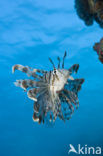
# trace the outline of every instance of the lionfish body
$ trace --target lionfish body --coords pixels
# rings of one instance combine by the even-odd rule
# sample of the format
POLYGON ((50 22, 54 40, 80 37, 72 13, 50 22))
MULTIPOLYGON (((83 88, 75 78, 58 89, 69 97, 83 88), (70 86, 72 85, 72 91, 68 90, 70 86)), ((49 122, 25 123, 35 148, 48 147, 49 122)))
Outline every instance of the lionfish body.
POLYGON ((29 67, 20 65, 14 65, 12 69, 13 69, 13 73, 15 70, 19 70, 25 73, 29 76, 31 76, 35 79, 17 80, 15 83, 15 85, 20 87, 27 91, 27 94, 30 99, 34 100, 34 109, 33 120, 39 122, 39 123, 43 122, 44 124, 44 120, 53 121, 55 121, 57 117, 57 116, 61 119, 65 121, 66 119, 69 120, 74 110, 73 103, 76 107, 77 108, 79 104, 78 96, 78 92, 81 88, 81 86, 84 81, 84 79, 75 79, 71 76, 73 73, 74 72, 76 73, 79 67, 78 63, 74 65, 69 69, 68 70, 64 69, 64 59, 66 55, 66 51, 63 60, 62 69, 60 69, 60 58, 58 57, 59 64, 58 65, 58 69, 56 69, 51 59, 50 60, 50 61, 53 65, 53 70, 51 71, 46 71, 37 69, 33 69, 29 67))

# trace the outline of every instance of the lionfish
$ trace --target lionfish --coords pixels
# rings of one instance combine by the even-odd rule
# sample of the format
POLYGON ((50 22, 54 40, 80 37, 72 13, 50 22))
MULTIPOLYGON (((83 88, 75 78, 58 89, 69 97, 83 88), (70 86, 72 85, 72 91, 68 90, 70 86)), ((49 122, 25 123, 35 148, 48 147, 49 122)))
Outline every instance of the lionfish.
POLYGON ((48 71, 39 69, 34 69, 30 67, 17 64, 12 67, 12 71, 14 74, 15 70, 17 70, 21 71, 27 74, 27 76, 32 77, 34 78, 32 79, 16 80, 15 85, 22 88, 26 91, 27 91, 27 96, 34 101, 34 109, 33 120, 39 123, 44 123, 44 121, 54 122, 58 116, 61 120, 65 121, 70 119, 74 111, 74 108, 73 103, 78 109, 79 103, 78 96, 78 92, 81 88, 82 83, 83 85, 84 79, 75 79, 71 76, 73 73, 77 73, 79 66, 79 64, 74 64, 71 68, 67 69, 64 69, 64 60, 66 56, 66 51, 63 58, 62 68, 60 68, 60 57, 56 58, 58 59, 58 67, 56 68, 53 62, 50 57, 49 59, 53 66, 53 70, 48 71))

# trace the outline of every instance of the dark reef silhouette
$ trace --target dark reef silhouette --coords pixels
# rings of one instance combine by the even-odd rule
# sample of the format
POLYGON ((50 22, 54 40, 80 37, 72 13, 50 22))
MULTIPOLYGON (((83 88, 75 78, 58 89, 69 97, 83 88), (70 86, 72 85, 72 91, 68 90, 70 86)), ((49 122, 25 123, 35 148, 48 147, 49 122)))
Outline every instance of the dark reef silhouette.
POLYGON ((94 44, 93 48, 97 53, 99 57, 99 59, 101 62, 102 64, 103 62, 103 38, 102 38, 99 43, 95 43, 95 46, 94 44))
POLYGON ((75 7, 78 15, 83 21, 84 19, 85 24, 88 26, 92 25, 95 20, 98 24, 99 24, 102 29, 103 27, 103 0, 75 0, 75 7))

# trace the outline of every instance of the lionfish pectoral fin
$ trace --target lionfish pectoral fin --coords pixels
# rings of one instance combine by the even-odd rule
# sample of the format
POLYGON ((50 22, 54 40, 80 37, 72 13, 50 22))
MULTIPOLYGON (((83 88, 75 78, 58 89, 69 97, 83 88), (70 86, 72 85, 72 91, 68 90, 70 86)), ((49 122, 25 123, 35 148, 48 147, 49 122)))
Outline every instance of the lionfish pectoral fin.
POLYGON ((32 117, 34 122, 39 122, 39 118, 35 112, 34 111, 33 117, 32 117))
POLYGON ((81 89, 81 87, 85 80, 83 79, 75 79, 75 83, 76 87, 75 87, 78 93, 81 89))
POLYGON ((79 101, 77 96, 74 92, 64 89, 63 92, 66 97, 67 100, 69 104, 70 102, 71 108, 73 103, 76 107, 76 109, 79 105, 79 101))
POLYGON ((12 73, 14 73, 16 69, 17 70, 18 70, 22 72, 27 74, 28 77, 32 76, 33 78, 41 80, 41 76, 36 74, 37 71, 41 71, 37 69, 35 69, 31 70, 33 69, 28 66, 24 66, 19 64, 17 64, 13 66, 12 69, 12 73))
POLYGON ((37 102, 36 93, 36 89, 34 88, 32 89, 31 89, 27 92, 28 98, 29 98, 34 101, 37 102))
POLYGON ((74 108, 70 100, 67 95, 63 92, 61 94, 63 104, 65 102, 67 104, 68 108, 67 110, 70 110, 69 117, 65 115, 66 120, 68 117, 68 121, 69 120, 74 112, 74 108))
POLYGON ((26 90, 26 86, 23 86, 22 84, 23 80, 16 80, 16 82, 14 82, 14 85, 17 87, 19 87, 25 90, 26 90))
POLYGON ((35 87, 39 87, 44 83, 42 82, 38 82, 37 80, 37 82, 33 80, 29 79, 24 79, 26 80, 15 80, 17 81, 13 83, 18 87, 20 87, 24 89, 24 90, 30 87, 33 87, 31 88, 35 87))
POLYGON ((68 79, 73 80, 75 79, 73 77, 69 75, 68 79))
POLYGON ((17 70, 21 71, 27 73, 28 73, 28 67, 22 66, 24 65, 17 64, 13 66, 12 69, 12 73, 16 72, 14 71, 17 70))
POLYGON ((12 73, 16 72, 14 71, 17 70, 20 68, 18 67, 22 65, 15 65, 13 66, 12 67, 12 73))
POLYGON ((69 78, 65 87, 65 89, 69 90, 73 92, 77 95, 78 93, 81 89, 81 87, 85 80, 83 79, 77 79, 71 80, 69 78))

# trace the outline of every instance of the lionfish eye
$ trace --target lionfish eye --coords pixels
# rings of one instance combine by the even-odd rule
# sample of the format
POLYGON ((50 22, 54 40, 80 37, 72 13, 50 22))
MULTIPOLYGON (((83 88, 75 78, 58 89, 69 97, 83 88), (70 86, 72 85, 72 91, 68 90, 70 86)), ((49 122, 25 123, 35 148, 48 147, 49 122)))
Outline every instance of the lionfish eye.
POLYGON ((54 69, 54 74, 56 74, 56 69, 54 69))

